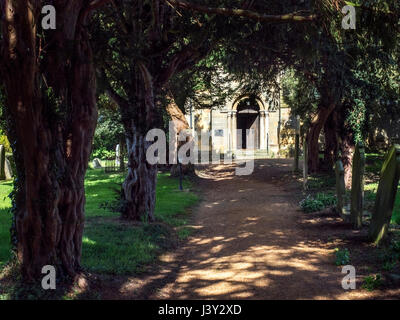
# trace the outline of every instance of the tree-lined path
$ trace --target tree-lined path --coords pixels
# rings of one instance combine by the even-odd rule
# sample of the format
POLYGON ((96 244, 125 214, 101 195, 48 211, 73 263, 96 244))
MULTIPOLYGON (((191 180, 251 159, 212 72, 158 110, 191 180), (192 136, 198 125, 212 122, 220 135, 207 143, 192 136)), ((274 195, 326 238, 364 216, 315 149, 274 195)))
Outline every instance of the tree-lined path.
MULTIPOLYGON (((340 220, 333 215, 308 215, 299 211, 296 196, 300 187, 284 177, 291 174, 292 162, 288 160, 257 160, 255 174, 248 176, 236 177, 234 165, 223 165, 207 167, 198 171, 202 193, 202 201, 195 211, 193 225, 197 230, 182 247, 161 257, 162 265, 145 277, 116 279, 111 283, 107 281, 102 286, 103 298, 200 299, 317 299, 392 298, 400 295, 399 291, 386 290, 385 293, 378 291, 372 293, 359 289, 353 292, 345 292, 341 286, 342 275, 340 267, 335 266, 334 249, 342 239, 334 239, 331 231, 340 235, 344 229, 340 220)), ((357 287, 361 287, 362 277, 357 277, 357 287)), ((350 231, 355 237, 360 236, 359 231, 350 231)))

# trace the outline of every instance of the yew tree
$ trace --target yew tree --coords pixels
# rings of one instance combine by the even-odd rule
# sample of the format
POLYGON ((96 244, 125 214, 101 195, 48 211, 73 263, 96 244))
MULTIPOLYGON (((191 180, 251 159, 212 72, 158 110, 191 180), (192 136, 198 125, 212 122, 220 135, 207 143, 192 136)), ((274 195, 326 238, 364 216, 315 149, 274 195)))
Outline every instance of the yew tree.
POLYGON ((157 166, 149 164, 146 160, 146 153, 152 142, 145 140, 149 130, 162 127, 162 116, 168 103, 168 83, 172 77, 192 67, 220 44, 223 39, 232 38, 234 34, 238 35, 243 34, 243 24, 252 25, 251 29, 258 27, 258 32, 266 32, 271 24, 291 22, 309 22, 316 18, 311 12, 294 12, 288 11, 290 0, 272 4, 268 1, 257 2, 251 1, 181 1, 169 0, 141 1, 112 1, 105 11, 97 16, 97 23, 92 32, 95 37, 98 74, 107 93, 119 106, 125 131, 128 159, 128 174, 122 186, 122 217, 129 220, 154 220, 155 194, 157 166), (260 25, 265 23, 268 27, 262 31, 260 25))
POLYGON ((364 128, 367 121, 367 113, 373 112, 371 106, 376 105, 377 101, 384 101, 389 95, 389 84, 395 75, 393 69, 397 47, 396 41, 398 29, 399 10, 398 5, 395 1, 390 1, 379 0, 361 4, 351 3, 356 6, 357 14, 356 30, 342 30, 340 21, 342 14, 334 15, 332 20, 322 27, 318 26, 302 36, 302 42, 293 48, 297 57, 291 67, 295 70, 297 82, 291 89, 297 93, 292 98, 290 103, 296 113, 301 115, 307 124, 307 140, 309 152, 309 168, 312 173, 321 170, 321 164, 326 168, 331 169, 334 162, 340 156, 344 164, 346 185, 349 187, 351 183, 351 168, 353 151, 355 142, 365 140, 364 128), (324 162, 319 161, 319 138, 323 130, 325 139, 324 162))
POLYGON ((5 96, 5 114, 8 121, 8 135, 12 145, 17 171, 13 200, 13 211, 14 215, 13 232, 15 248, 24 280, 30 281, 39 278, 43 266, 52 265, 58 268, 58 275, 75 276, 80 270, 81 247, 84 222, 84 208, 85 202, 84 179, 92 144, 93 135, 97 120, 95 71, 92 61, 92 54, 87 27, 91 12, 105 1, 63 0, 46 1, 32 0, 1 0, 0 5, 1 28, 0 37, 0 80, 4 86, 5 96), (56 10, 56 29, 43 30, 42 25, 42 6, 52 4, 56 10))

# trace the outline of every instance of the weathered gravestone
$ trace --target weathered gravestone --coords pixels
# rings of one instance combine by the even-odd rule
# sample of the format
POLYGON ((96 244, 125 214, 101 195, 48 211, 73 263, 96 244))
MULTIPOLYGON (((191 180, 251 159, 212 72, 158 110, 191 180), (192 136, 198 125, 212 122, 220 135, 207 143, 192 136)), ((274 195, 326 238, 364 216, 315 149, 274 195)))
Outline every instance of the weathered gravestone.
POLYGON ((304 190, 307 190, 308 178, 308 148, 306 139, 304 139, 303 148, 304 157, 303 172, 303 186, 304 190))
POLYGON ((92 163, 94 169, 98 169, 102 168, 102 166, 100 160, 101 159, 95 158, 92 163))
POLYGON ((349 221, 349 216, 344 207, 345 205, 345 195, 346 191, 344 177, 344 169, 343 164, 341 160, 337 160, 335 164, 336 186, 336 191, 337 201, 336 210, 339 215, 347 222, 349 221))
POLYGON ((5 159, 6 161, 5 154, 5 149, 3 145, 0 145, 0 180, 4 180, 6 179, 5 172, 5 159))
POLYGON ((5 179, 8 180, 12 179, 13 175, 12 167, 9 159, 6 158, 5 161, 5 179))
POLYGON ((115 166, 118 167, 120 166, 120 146, 118 143, 115 150, 115 166))
POLYGON ((381 171, 379 184, 377 192, 376 199, 369 232, 369 239, 378 245, 386 235, 390 224, 400 177, 400 145, 394 145, 390 150, 387 155, 381 171))
POLYGON ((360 229, 362 226, 362 221, 364 201, 364 182, 365 160, 365 152, 363 144, 361 143, 356 145, 354 156, 353 158, 352 177, 351 202, 351 207, 350 211, 351 217, 351 221, 355 229, 360 229))

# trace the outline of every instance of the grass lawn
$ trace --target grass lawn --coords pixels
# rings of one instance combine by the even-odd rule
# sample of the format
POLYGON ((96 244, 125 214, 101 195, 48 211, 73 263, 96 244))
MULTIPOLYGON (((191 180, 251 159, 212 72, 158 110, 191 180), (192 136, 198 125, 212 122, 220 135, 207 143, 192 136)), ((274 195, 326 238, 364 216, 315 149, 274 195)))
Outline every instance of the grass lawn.
POLYGON ((8 196, 12 189, 12 182, 2 182, 0 185, 0 269, 9 258, 10 256, 10 234, 9 230, 11 225, 11 216, 9 212, 9 208, 11 207, 11 201, 8 196))
MULTIPOLYGON (((375 201, 377 189, 378 189, 378 183, 371 183, 365 185, 365 199, 371 201, 375 201)), ((392 219, 392 223, 400 224, 400 185, 399 185, 393 212, 392 219)))
MULTIPOLYGON (((86 221, 83 241, 82 264, 88 271, 112 274, 124 274, 137 273, 144 270, 145 266, 154 261, 162 250, 169 248, 179 239, 183 239, 189 235, 191 230, 187 225, 190 217, 187 209, 198 201, 198 197, 189 190, 192 186, 189 180, 184 181, 184 192, 178 190, 178 180, 164 173, 158 175, 156 213, 157 223, 153 224, 143 223, 134 225, 120 221, 118 213, 100 208, 100 204, 114 200, 120 184, 123 180, 123 174, 107 174, 100 170, 89 169, 85 180, 86 192, 86 221)), ((10 258, 9 231, 11 220, 8 211, 10 207, 10 201, 7 197, 12 188, 12 182, 2 182, 0 186, 0 267, 10 258)))

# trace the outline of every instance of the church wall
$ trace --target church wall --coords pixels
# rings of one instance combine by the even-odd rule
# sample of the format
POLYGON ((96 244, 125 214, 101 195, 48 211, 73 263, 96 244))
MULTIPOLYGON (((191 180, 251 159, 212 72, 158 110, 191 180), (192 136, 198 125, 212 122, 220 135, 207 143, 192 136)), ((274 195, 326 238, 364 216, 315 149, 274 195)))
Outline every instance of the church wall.
MULTIPOLYGON (((226 153, 229 151, 234 151, 236 148, 236 141, 229 129, 230 123, 234 126, 236 125, 235 117, 234 102, 230 101, 224 108, 214 109, 212 111, 209 109, 197 110, 193 111, 192 118, 193 129, 199 137, 203 133, 211 133, 212 137, 211 141, 213 150, 218 153, 226 153), (233 116, 231 121, 228 120, 228 116, 233 112, 233 116), (229 138, 231 141, 232 150, 229 150, 229 138)), ((279 109, 274 112, 268 112, 266 109, 267 103, 262 100, 263 106, 260 110, 265 110, 266 117, 265 132, 265 151, 267 148, 267 132, 268 134, 268 148, 270 153, 274 153, 276 156, 279 151, 279 143, 281 142, 281 149, 285 149, 289 147, 282 144, 283 143, 287 144, 287 140, 283 140, 279 141, 278 136, 278 131, 279 119, 281 122, 281 131, 290 118, 290 109, 281 100, 280 104, 281 108, 279 113, 279 109)), ((203 144, 203 148, 207 143, 203 141, 199 138, 199 148, 201 143, 203 144)), ((185 116, 190 124, 190 114, 185 116)))

